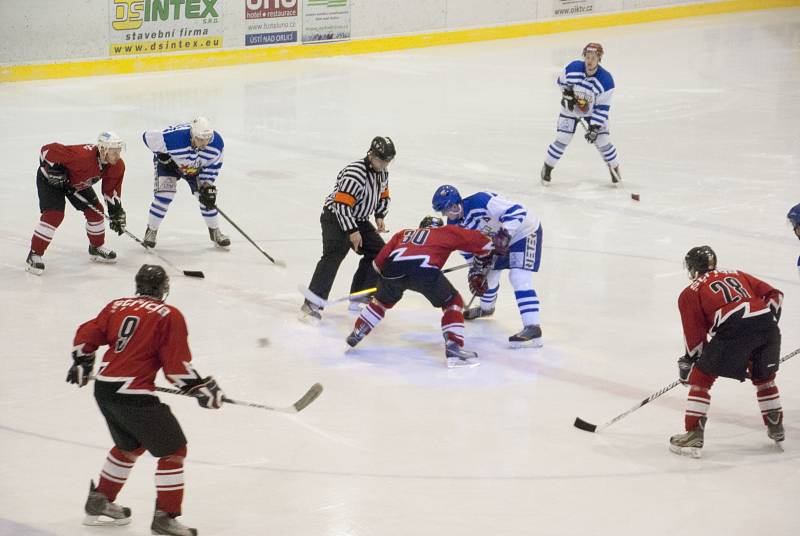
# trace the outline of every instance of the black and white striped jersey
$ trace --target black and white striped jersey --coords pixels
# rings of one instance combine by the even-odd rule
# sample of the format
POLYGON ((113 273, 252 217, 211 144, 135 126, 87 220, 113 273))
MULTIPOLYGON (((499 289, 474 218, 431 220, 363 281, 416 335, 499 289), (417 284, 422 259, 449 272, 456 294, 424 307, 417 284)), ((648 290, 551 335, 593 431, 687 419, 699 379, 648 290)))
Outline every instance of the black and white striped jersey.
POLYGON ((383 218, 387 215, 390 198, 388 184, 388 171, 376 172, 369 167, 367 159, 365 158, 348 165, 339 173, 334 190, 325 200, 324 207, 332 211, 336 215, 340 228, 349 233, 358 229, 357 222, 368 220, 373 213, 376 218, 383 218))

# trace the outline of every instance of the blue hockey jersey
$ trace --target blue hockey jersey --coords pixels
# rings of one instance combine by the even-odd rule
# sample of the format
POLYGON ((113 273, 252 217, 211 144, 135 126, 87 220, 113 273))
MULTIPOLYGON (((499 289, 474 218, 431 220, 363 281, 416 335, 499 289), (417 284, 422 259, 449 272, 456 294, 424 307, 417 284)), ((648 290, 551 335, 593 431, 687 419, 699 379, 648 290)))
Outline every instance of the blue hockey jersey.
POLYGON ((190 123, 167 127, 165 130, 147 131, 143 133, 144 144, 154 153, 168 153, 178 166, 183 174, 189 177, 195 177, 200 181, 214 182, 217 178, 222 167, 224 143, 220 134, 215 131, 212 139, 208 146, 201 150, 196 149, 191 145, 190 123))
POLYGON ((566 66, 557 81, 562 90, 569 86, 573 87, 577 104, 571 112, 579 117, 586 117, 589 125, 596 125, 603 127, 609 119, 611 101, 615 87, 613 77, 609 72, 599 65, 593 76, 586 76, 585 62, 581 60, 575 60, 566 66))

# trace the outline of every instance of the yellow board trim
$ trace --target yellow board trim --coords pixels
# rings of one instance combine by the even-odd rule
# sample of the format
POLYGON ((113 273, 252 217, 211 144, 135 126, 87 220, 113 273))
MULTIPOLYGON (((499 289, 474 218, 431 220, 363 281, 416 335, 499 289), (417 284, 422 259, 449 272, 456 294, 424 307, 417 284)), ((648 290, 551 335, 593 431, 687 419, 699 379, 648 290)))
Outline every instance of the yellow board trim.
POLYGON ((237 49, 211 52, 129 57, 50 63, 0 66, 0 82, 10 82, 49 79, 192 69, 310 58, 360 54, 490 40, 515 38, 604 27, 626 25, 752 10, 800 6, 800 0, 724 0, 717 2, 703 3, 606 14, 464 30, 458 30, 390 37, 382 37, 333 43, 311 44, 296 44, 280 46, 237 49))

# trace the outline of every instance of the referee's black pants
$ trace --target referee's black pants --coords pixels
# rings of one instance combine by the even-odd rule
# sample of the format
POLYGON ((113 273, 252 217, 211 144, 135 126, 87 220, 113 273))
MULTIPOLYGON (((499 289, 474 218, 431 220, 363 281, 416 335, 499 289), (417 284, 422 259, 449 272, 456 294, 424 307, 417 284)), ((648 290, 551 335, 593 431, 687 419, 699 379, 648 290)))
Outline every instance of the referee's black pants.
MULTIPOLYGON (((320 219, 322 233, 323 251, 321 258, 318 262, 309 287, 312 292, 323 299, 327 299, 341 263, 352 248, 348 234, 341 229, 334 213, 327 209, 323 209, 320 219)), ((368 220, 357 222, 362 239, 362 256, 357 269, 353 277, 350 290, 351 293, 376 286, 378 276, 373 267, 372 262, 385 244, 373 225, 368 220)))

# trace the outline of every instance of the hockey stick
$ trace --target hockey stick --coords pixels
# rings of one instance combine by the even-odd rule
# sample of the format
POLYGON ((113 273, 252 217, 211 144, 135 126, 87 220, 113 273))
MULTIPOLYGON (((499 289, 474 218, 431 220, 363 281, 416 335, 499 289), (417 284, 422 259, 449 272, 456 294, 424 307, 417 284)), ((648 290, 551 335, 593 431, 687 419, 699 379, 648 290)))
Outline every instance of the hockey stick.
POLYGON ((286 267, 286 263, 281 260, 276 260, 260 247, 235 223, 217 206, 215 208, 219 213, 226 220, 259 251, 274 264, 281 267, 286 267))
MULTIPOLYGON (((300 412, 317 399, 323 390, 323 386, 319 383, 314 383, 300 399, 290 406, 286 407, 275 407, 267 405, 249 402, 239 401, 223 396, 223 403, 246 406, 261 409, 293 414, 300 412)), ((180 390, 156 386, 155 391, 184 396, 191 396, 180 390)))
MULTIPOLYGON (((615 180, 614 184, 617 185, 622 182, 621 177, 615 168, 608 166, 611 174, 615 180)), ((579 118, 578 121, 584 129, 584 130, 588 132, 589 128, 585 122, 583 118, 579 118)))
MULTIPOLYGON (((617 416, 611 420, 600 425, 594 425, 578 417, 575 418, 574 426, 582 430, 589 432, 599 432, 637 410, 648 403, 664 394, 682 382, 676 380, 667 386, 654 393, 627 411, 617 416)), ((800 353, 800 348, 799 348, 780 358, 780 364, 800 353)))
MULTIPOLYGON (((324 308, 332 304, 338 303, 350 300, 352 298, 367 295, 371 295, 377 291, 377 287, 373 287, 359 291, 334 299, 325 299, 315 294, 308 288, 298 284, 298 289, 305 299, 319 307, 324 308)), ((442 270, 442 273, 446 273, 462 269, 468 267, 470 264, 463 264, 454 267, 442 270)))
MULTIPOLYGON (((203 271, 183 270, 174 265, 173 263, 158 253, 148 246, 144 244, 144 242, 125 228, 123 228, 123 232, 145 248, 148 252, 154 255, 167 265, 176 270, 181 272, 188 277, 201 278, 205 277, 203 271)), ((77 192, 69 194, 106 220, 111 221, 110 217, 92 205, 77 192)))

